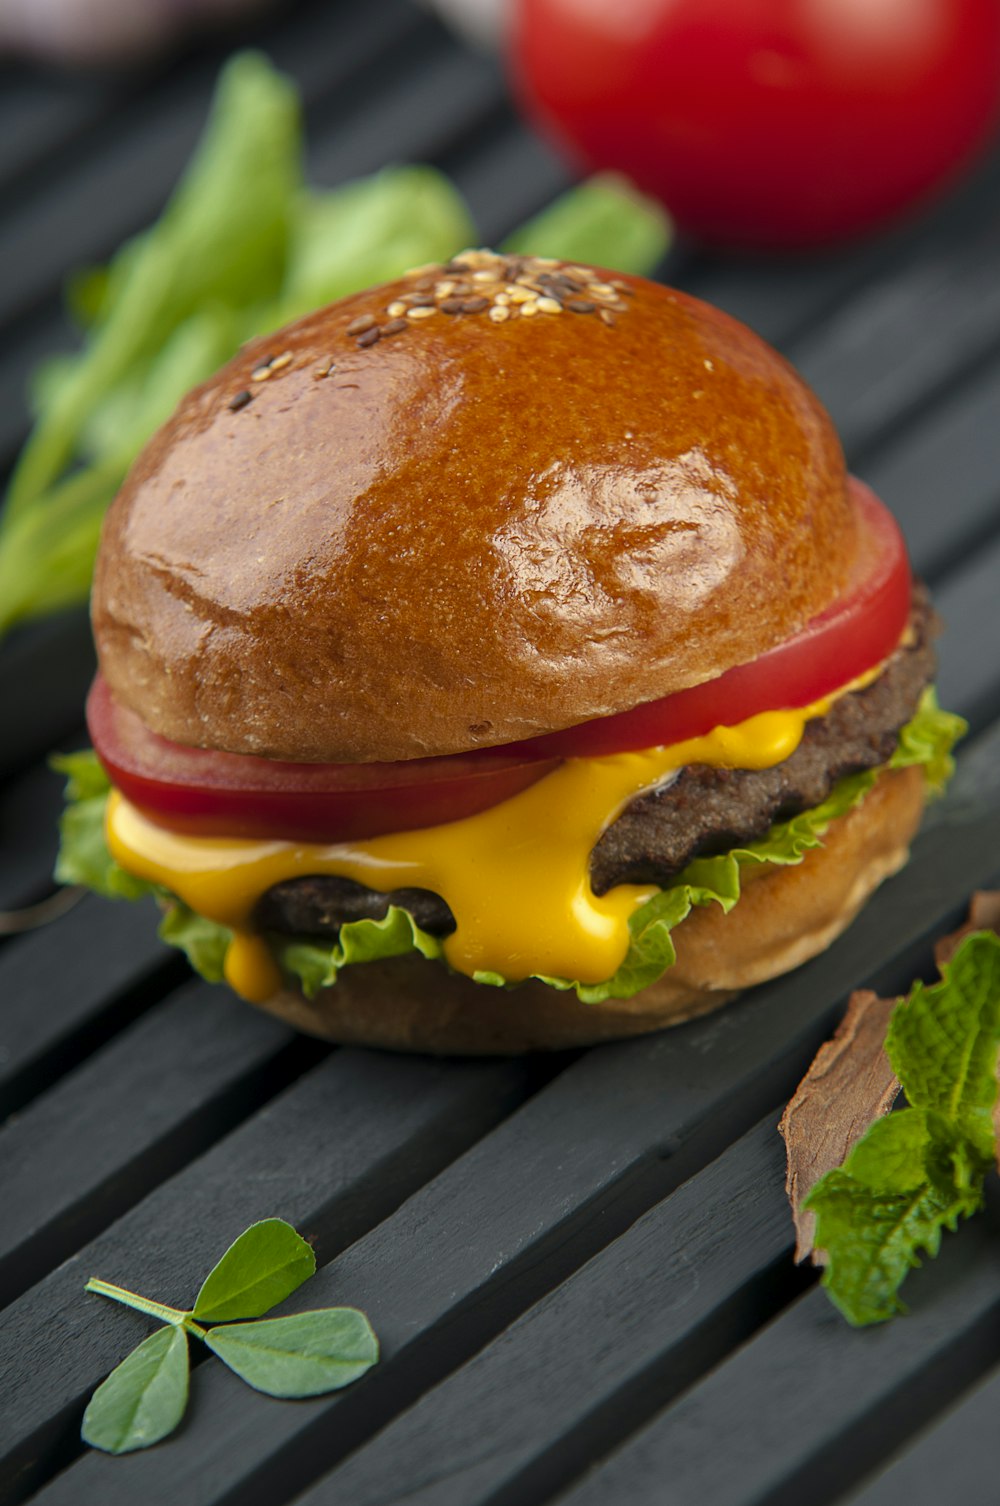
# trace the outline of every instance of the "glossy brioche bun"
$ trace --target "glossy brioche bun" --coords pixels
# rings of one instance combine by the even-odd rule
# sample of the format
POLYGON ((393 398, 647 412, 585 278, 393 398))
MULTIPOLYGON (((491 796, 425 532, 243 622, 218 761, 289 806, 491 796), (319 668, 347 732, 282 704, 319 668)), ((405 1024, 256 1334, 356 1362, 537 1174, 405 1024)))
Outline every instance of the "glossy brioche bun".
POLYGON ((300 1030, 336 1041, 443 1054, 499 1054, 574 1047, 652 1031, 713 1010, 745 988, 788 971, 822 951, 846 928, 877 886, 903 866, 924 805, 924 781, 920 768, 884 772, 861 805, 831 824, 822 847, 808 852, 799 866, 744 868, 742 897, 728 916, 716 905, 696 910, 673 932, 678 961, 657 983, 632 998, 593 1006, 532 980, 507 991, 479 985, 415 955, 344 968, 336 984, 309 1001, 292 989, 275 995, 264 1007, 300 1030))
POLYGON ((571 268, 578 292, 563 286, 561 312, 502 313, 490 303, 510 277, 555 277, 563 264, 507 264, 474 252, 459 267, 415 275, 345 299, 251 345, 185 400, 136 461, 107 519, 95 583, 92 614, 103 673, 115 696, 157 732, 180 743, 301 761, 389 761, 497 745, 615 712, 711 678, 785 640, 837 596, 849 573, 857 541, 841 449, 826 413, 788 364, 744 326, 693 298, 643 280, 571 268), (439 309, 456 281, 470 312, 439 309), (372 342, 371 327, 402 326, 372 342))

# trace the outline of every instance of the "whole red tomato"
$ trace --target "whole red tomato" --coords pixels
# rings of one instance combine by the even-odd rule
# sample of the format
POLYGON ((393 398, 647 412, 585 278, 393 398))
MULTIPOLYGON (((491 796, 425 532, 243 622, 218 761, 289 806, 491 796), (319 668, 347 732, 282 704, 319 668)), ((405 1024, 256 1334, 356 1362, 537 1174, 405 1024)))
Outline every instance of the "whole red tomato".
POLYGON ((953 177, 987 139, 1000 108, 1000 0, 515 0, 513 59, 517 85, 536 120, 588 168, 618 168, 665 202, 681 227, 708 241, 749 246, 803 247, 853 235, 898 214, 953 177))

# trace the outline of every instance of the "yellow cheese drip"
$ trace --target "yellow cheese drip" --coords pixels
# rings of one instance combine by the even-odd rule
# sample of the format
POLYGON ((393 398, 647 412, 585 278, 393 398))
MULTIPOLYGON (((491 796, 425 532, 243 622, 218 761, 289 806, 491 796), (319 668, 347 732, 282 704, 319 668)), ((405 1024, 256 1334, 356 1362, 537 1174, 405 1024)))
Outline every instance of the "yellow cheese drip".
POLYGON ((675 745, 602 757, 569 759, 528 789, 477 815, 440 826, 348 843, 315 845, 272 840, 197 838, 171 832, 151 822, 115 792, 108 803, 108 842, 115 860, 131 873, 168 888, 194 910, 234 931, 226 960, 226 981, 242 996, 260 1003, 280 986, 281 978, 265 942, 252 932, 252 915, 259 898, 276 883, 306 875, 337 875, 384 893, 400 887, 421 887, 441 895, 453 912, 457 929, 443 942, 446 961, 460 973, 495 972, 514 982, 536 973, 596 983, 613 975, 627 954, 631 913, 657 891, 654 885, 621 885, 598 898, 589 883, 589 856, 600 836, 633 798, 689 763, 754 770, 774 766, 795 752, 808 719, 826 714, 836 695, 803 709, 765 713, 675 745))

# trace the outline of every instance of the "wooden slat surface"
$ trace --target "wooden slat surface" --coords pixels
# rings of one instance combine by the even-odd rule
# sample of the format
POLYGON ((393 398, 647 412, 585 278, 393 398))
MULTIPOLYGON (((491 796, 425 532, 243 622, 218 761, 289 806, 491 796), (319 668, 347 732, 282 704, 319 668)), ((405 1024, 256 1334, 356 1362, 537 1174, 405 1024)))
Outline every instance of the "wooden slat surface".
MULTIPOLYGON (((721 1013, 664 1035, 543 1061, 449 1062, 385 1057, 309 1043, 200 982, 156 940, 153 909, 87 899, 43 931, 0 943, 0 1267, 0 1501, 93 1506, 416 1502, 518 1506, 671 1503, 742 1506, 990 1500, 1000 1305, 997 1209, 947 1239, 941 1258, 907 1283, 913 1316, 875 1333, 850 1331, 791 1257, 775 1116, 854 985, 895 992, 930 969, 933 937, 956 922, 971 889, 1000 881, 1000 150, 939 210, 876 241, 813 259, 746 261, 675 247, 663 270, 774 339, 815 385, 842 431, 848 458, 892 505, 948 628, 940 649, 940 696, 974 726, 949 797, 930 812, 910 863, 824 956, 721 1013), (177 1436, 150 1452, 116 1460, 84 1450, 77 1431, 87 1396, 149 1324, 81 1290, 91 1273, 182 1303, 226 1244, 251 1220, 280 1213, 315 1242, 322 1270, 289 1307, 353 1301, 370 1312, 384 1358, 357 1387, 304 1404, 281 1404, 253 1394, 210 1356, 196 1366, 189 1414, 177 1436)), ((22 389, 30 364, 68 338, 58 288, 69 267, 112 248, 156 213, 199 130, 222 47, 214 44, 126 83, 0 71, 0 258, 0 465, 9 461, 27 422, 22 389)), ((390 161, 431 159, 453 174, 487 239, 496 240, 568 183, 571 173, 514 118, 495 62, 469 53, 411 0, 302 0, 246 25, 304 92, 310 176, 331 184, 390 161)), ((59 782, 43 765, 51 747, 79 745, 82 697, 93 660, 81 611, 16 635, 0 651, 0 908, 36 898, 47 889, 59 782)))

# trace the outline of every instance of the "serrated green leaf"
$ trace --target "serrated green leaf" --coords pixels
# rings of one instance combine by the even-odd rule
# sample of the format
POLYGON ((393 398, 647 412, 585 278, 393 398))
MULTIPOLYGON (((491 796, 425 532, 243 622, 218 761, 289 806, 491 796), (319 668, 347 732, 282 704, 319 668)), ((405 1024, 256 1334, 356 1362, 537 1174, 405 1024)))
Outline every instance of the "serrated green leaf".
POLYGON ((251 1323, 237 1323, 209 1331, 204 1342, 237 1374, 255 1389, 276 1397, 293 1398, 320 1394, 344 1387, 363 1375, 379 1358, 378 1341, 365 1315, 353 1308, 331 1308, 251 1323))
POLYGON ((908 1271, 920 1264, 920 1252, 936 1256, 943 1229, 953 1230, 960 1217, 967 1217, 981 1206, 983 1166, 978 1162, 978 1176, 969 1174, 972 1147, 942 1119, 917 1109, 906 1109, 876 1122, 841 1167, 825 1175, 811 1192, 804 1205, 817 1215, 815 1247, 826 1252, 828 1263, 822 1280, 832 1301, 854 1326, 884 1321, 905 1309, 897 1294, 908 1271))
POLYGON ((91 1446, 113 1454, 120 1454, 148 1447, 171 1433, 181 1421, 187 1404, 189 1377, 187 1335, 179 1325, 169 1324, 156 1331, 133 1351, 108 1377, 95 1392, 84 1414, 81 1436, 91 1446))
POLYGON ((316 1261, 312 1248, 285 1220, 271 1218, 254 1223, 235 1240, 203 1282, 193 1309, 193 1317, 200 1322, 227 1322, 261 1316, 287 1297, 315 1273, 316 1261))
POLYGON ((909 997, 894 1010, 885 1049, 911 1106, 938 1112, 955 1123, 974 1141, 980 1154, 988 1160, 993 1152, 992 1110, 997 1094, 996 1064, 1000 1040, 1000 938, 987 931, 966 937, 950 962, 943 967, 941 982, 928 988, 917 982, 909 997))

